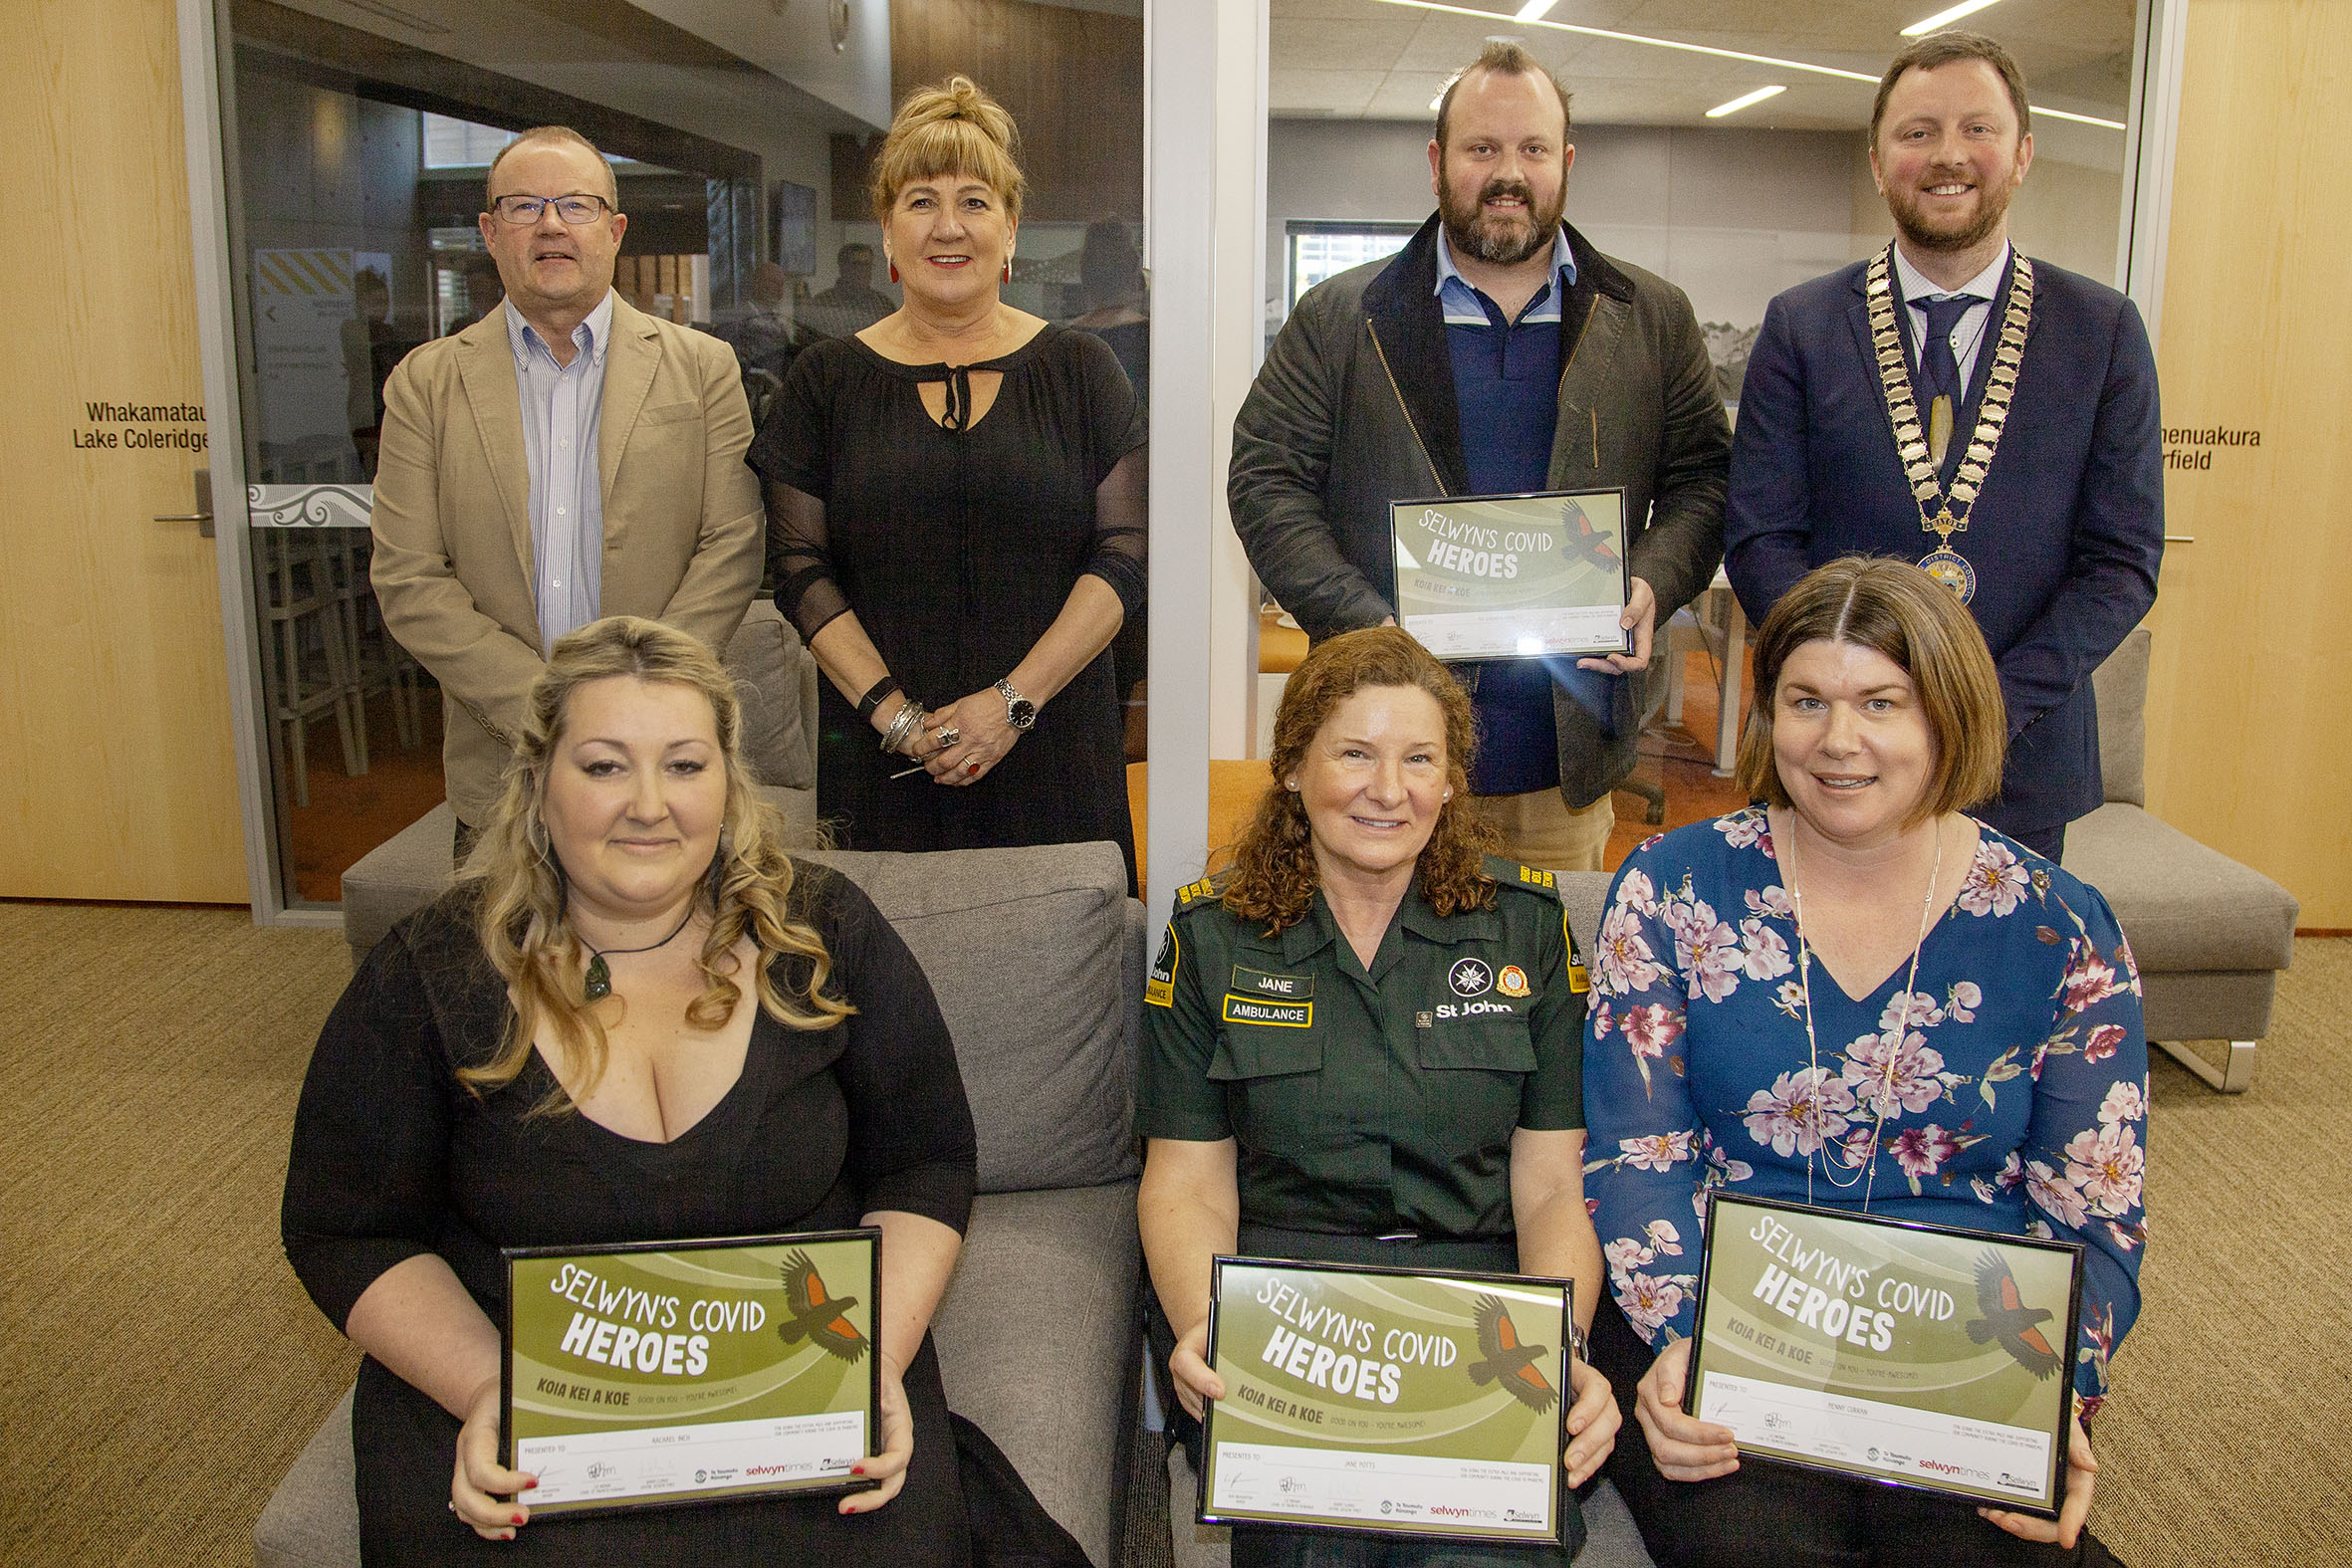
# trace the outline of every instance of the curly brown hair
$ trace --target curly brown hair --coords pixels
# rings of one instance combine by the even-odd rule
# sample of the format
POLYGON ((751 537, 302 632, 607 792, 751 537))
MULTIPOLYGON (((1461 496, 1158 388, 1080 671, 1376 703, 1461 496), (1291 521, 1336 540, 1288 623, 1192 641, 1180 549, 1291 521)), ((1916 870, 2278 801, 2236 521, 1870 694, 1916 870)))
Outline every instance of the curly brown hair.
MULTIPOLYGON (((781 816, 756 794, 751 767, 742 755, 740 709, 732 679, 704 643, 685 632, 642 618, 613 615, 560 637, 528 697, 523 729, 476 867, 475 923, 482 950, 515 999, 508 1031, 491 1059, 460 1068, 457 1078, 478 1095, 502 1089, 521 1073, 543 1023, 576 1070, 583 1094, 591 1093, 607 1062, 605 1025, 580 995, 579 975, 587 952, 568 918, 565 875, 550 848, 541 814, 547 781, 575 691, 589 682, 617 675, 689 687, 711 702, 726 779, 720 858, 696 892, 697 907, 712 917, 699 957, 706 988, 683 1012, 687 1026, 715 1030, 732 1015, 741 996, 734 948, 748 934, 759 949, 752 979, 762 1009, 789 1028, 827 1029, 856 1009, 825 991, 832 964, 818 931, 789 912, 796 867, 781 844, 781 816), (772 972, 774 959, 789 954, 805 960, 806 988, 785 991, 772 972)), ((559 1082, 533 1114, 569 1112, 575 1104, 559 1082)))
POLYGON ((1500 834, 1469 803, 1468 773, 1476 748, 1476 724, 1470 699, 1446 668, 1408 633, 1391 625, 1344 633, 1314 646, 1289 678, 1275 723, 1270 763, 1275 780, 1234 848, 1234 869, 1223 891, 1224 906, 1245 919, 1265 922, 1271 936, 1305 918, 1319 882, 1310 826, 1301 796, 1282 784, 1301 766, 1312 741, 1338 706, 1364 687, 1414 687, 1435 698, 1444 715, 1448 798, 1441 804, 1432 834, 1417 860, 1421 894, 1441 916, 1493 906, 1497 885, 1481 868, 1484 855, 1501 850, 1500 834))

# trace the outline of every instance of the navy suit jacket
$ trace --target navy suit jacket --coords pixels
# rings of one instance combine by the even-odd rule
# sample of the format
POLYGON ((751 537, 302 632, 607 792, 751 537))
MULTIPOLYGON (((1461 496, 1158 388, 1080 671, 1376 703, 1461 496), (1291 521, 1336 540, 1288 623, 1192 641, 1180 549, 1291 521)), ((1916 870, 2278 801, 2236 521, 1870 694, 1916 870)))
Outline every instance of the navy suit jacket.
MULTIPOLYGON (((2009 739, 1999 799, 1979 814, 2006 832, 2047 830, 2102 803, 2092 674, 2152 606, 2163 545, 2162 466, 2156 365, 2141 318, 2125 295, 2039 260, 2023 366, 1994 464, 1964 532, 1951 541, 1978 571, 1972 609, 1998 663, 2009 739)), ((1757 621, 1810 568, 1849 553, 1917 560, 1934 548, 1897 456, 1867 322, 1863 262, 1782 293, 1770 303, 1750 359, 1736 423, 1726 518, 1726 569, 1748 615, 1757 621)), ((2003 303, 1997 301, 1955 431, 1948 471, 1974 426, 2003 303)))

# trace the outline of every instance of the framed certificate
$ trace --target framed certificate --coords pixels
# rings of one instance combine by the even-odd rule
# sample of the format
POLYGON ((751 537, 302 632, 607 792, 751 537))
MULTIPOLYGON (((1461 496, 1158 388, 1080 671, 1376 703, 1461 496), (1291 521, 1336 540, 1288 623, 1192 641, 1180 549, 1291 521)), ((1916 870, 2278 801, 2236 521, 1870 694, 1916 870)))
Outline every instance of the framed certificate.
POLYGON ((878 1440, 878 1369, 871 1342, 878 1316, 879 1231, 867 1229, 805 1234, 633 1244, 621 1247, 505 1249, 508 1285, 503 1382, 502 1462, 540 1478, 527 1499, 535 1516, 687 1503, 754 1494, 860 1490, 875 1483, 848 1474, 878 1440))
POLYGON ((1629 591, 1621 489, 1447 498, 1391 502, 1398 623, 1440 659, 1459 660, 1556 655, 1584 656, 1629 651, 1629 634, 1619 623, 1629 591))
POLYGON ((1267 1523, 1400 1535, 1542 1543, 1561 1541, 1559 1499, 1568 1380, 1572 1280, 1316 1264, 1223 1256, 1214 1259, 1208 1358, 1228 1392, 1207 1408, 1199 1518, 1207 1523, 1267 1523))
POLYGON ((2078 1244, 1937 1227, 1742 1197, 1712 1192, 1685 1410, 1736 1433, 1742 1454, 1961 1498, 2052 1518, 2062 1502, 2083 1265, 2078 1244))

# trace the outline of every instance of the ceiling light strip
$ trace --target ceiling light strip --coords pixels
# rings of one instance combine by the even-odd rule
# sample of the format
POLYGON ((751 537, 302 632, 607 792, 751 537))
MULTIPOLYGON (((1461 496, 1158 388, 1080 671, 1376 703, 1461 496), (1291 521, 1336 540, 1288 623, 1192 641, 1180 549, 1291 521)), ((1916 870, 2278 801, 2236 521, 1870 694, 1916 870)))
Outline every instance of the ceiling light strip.
POLYGON ((1998 0, 1961 0, 1961 2, 1901 30, 1900 37, 1918 37, 1931 33, 1995 4, 1998 0))
MULTIPOLYGON (((1878 77, 1817 64, 1583 25, 1529 17, 1525 25, 1767 66, 1778 67, 1876 86, 1878 77)), ((1380 3, 1471 18, 1487 22, 1502 22, 1512 20, 1499 13, 1431 0, 1375 0, 1380 3)), ((2124 122, 2031 105, 2033 113, 2121 131, 2126 129, 2124 122)))
POLYGON ((1769 85, 1741 96, 1706 112, 1706 118, 1720 118, 1728 116, 1782 93, 1786 88, 1782 85, 1769 85))

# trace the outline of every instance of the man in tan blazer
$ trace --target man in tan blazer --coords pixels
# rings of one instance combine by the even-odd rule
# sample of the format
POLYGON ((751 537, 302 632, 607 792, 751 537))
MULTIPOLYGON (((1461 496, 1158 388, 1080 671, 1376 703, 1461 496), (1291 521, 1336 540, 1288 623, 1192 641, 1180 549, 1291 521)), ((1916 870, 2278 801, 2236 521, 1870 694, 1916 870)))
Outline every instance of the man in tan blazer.
POLYGON ((663 620, 722 650, 742 619, 762 572, 763 514, 755 477, 742 461, 753 431, 734 353, 724 341, 632 310, 610 287, 625 220, 610 165, 588 140, 561 126, 525 131, 491 166, 482 231, 508 291, 505 303, 472 326, 411 352, 388 377, 373 514, 373 586, 389 630, 443 687, 445 788, 459 819, 461 849, 489 818, 530 687, 556 637, 598 616, 625 613, 663 620))

